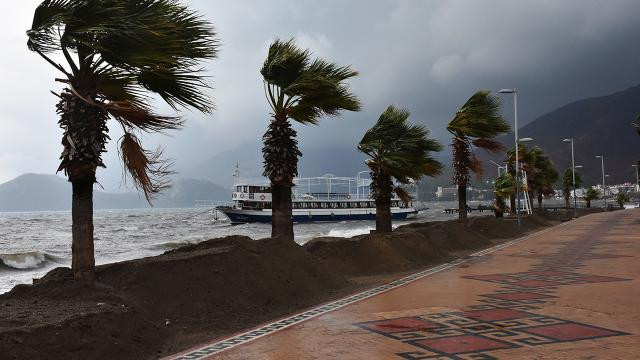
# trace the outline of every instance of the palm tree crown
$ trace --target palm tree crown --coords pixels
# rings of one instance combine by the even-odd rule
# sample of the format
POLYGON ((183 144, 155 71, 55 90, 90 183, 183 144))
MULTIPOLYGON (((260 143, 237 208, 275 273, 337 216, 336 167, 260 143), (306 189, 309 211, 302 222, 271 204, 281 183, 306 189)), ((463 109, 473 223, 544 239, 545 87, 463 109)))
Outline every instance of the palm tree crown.
POLYGON ((494 139, 499 135, 509 131, 510 127, 501 116, 499 110, 500 105, 498 99, 490 95, 489 91, 478 91, 457 111, 452 121, 448 124, 447 129, 454 137, 454 179, 456 184, 468 183, 468 170, 478 174, 482 173, 481 163, 470 151, 470 145, 493 152, 498 152, 504 149, 503 145, 494 139))
POLYGON ((410 114, 408 110, 390 106, 382 114, 375 125, 367 131, 358 145, 358 149, 372 158, 366 161, 371 171, 372 181, 371 185, 372 195, 376 202, 376 229, 380 232, 391 232, 391 218, 390 209, 391 195, 394 190, 403 202, 407 203, 412 199, 401 186, 394 186, 393 179, 402 184, 406 184, 412 181, 417 181, 423 176, 435 176, 441 173, 442 169, 441 163, 431 157, 431 152, 442 150, 442 145, 435 140, 428 138, 429 132, 424 126, 417 124, 408 124, 410 114))
POLYGON ((87 170, 91 172, 92 165, 104 166, 100 158, 108 139, 106 121, 110 117, 116 120, 125 133, 120 142, 120 155, 136 186, 144 192, 148 199, 167 185, 161 178, 168 173, 167 164, 160 159, 160 153, 143 150, 135 131, 154 132, 178 128, 183 124, 179 116, 162 116, 155 113, 148 104, 150 98, 148 92, 155 93, 175 109, 179 107, 190 107, 208 113, 214 104, 204 92, 209 87, 203 79, 199 61, 216 57, 218 44, 214 31, 210 24, 196 13, 172 0, 45 0, 36 8, 31 29, 27 31, 29 49, 37 53, 66 76, 56 80, 68 85, 59 96, 58 112, 61 116, 60 125, 65 131, 63 138, 64 149, 59 170, 64 170, 72 179, 87 170), (61 52, 67 62, 66 67, 52 60, 49 54, 61 52))
POLYGON ((418 181, 423 175, 430 176, 435 176, 441 173, 443 165, 431 156, 431 152, 442 151, 442 146, 438 141, 428 138, 429 132, 423 125, 407 123, 411 112, 405 109, 400 109, 394 106, 389 106, 382 114, 375 125, 367 131, 358 145, 358 149, 372 158, 366 164, 374 171, 382 171, 402 183, 407 183, 411 180, 418 181))

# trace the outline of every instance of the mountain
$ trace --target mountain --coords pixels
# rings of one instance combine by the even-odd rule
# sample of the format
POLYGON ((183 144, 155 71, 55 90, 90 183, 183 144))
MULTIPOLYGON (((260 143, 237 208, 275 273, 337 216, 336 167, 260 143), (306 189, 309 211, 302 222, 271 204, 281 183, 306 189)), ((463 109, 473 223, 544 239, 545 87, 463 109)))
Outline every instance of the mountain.
MULTIPOLYGON (((71 206, 71 186, 65 179, 55 175, 33 174, 25 174, 0 185, 0 211, 50 211, 69 210, 71 206)), ((155 207, 193 207, 196 200, 213 200, 222 201, 230 199, 230 189, 225 188, 208 181, 192 179, 178 179, 171 188, 159 195, 153 203, 155 207)), ((107 193, 94 189, 94 209, 112 209, 145 208, 150 207, 142 195, 135 193, 107 193)))
MULTIPOLYGON (((610 95, 584 99, 566 105, 541 116, 520 129, 519 134, 520 138, 531 137, 534 141, 525 143, 529 146, 540 146, 551 158, 560 172, 571 166, 571 145, 561 141, 565 138, 574 138, 575 165, 583 165, 579 171, 588 186, 602 183, 601 161, 594 156, 605 155, 605 172, 611 176, 605 181, 609 184, 635 181, 635 170, 630 166, 640 160, 640 138, 631 124, 640 112, 640 85, 610 95)), ((511 134, 503 137, 499 140, 511 148, 515 137, 511 134)), ((486 167, 486 174, 494 174, 495 167, 489 163, 486 167)), ((494 161, 500 161, 500 158, 493 157, 494 161)))

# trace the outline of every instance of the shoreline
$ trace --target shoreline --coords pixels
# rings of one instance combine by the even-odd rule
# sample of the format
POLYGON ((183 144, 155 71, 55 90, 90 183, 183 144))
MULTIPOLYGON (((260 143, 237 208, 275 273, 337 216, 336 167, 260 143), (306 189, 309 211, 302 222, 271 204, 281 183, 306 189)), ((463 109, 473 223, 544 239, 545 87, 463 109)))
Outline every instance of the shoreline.
MULTIPOLYGON (((0 350, 7 359, 31 358, 36 359, 153 359, 177 353, 207 341, 228 336, 290 314, 395 280, 404 276, 534 232, 557 224, 567 218, 565 210, 524 217, 522 230, 518 230, 514 219, 498 219, 492 216, 474 216, 464 226, 453 220, 405 224, 387 235, 373 233, 346 238, 320 237, 302 245, 270 239, 253 240, 242 236, 229 236, 171 250, 157 256, 97 266, 97 286, 91 288, 72 282, 69 268, 56 268, 33 285, 19 285, 7 293, 0 295, 0 350)), ((582 209, 581 215, 599 210, 586 211, 582 209)))

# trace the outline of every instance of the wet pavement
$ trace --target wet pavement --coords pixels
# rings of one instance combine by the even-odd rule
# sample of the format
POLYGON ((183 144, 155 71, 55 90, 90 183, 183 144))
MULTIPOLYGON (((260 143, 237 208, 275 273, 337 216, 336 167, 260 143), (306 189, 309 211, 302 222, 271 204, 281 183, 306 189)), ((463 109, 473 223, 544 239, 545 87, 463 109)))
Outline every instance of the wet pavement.
POLYGON ((229 339, 212 343, 183 353, 178 359, 480 359, 640 359, 640 215, 639 209, 589 215, 537 234, 453 263, 444 265, 383 287, 279 321, 229 339))

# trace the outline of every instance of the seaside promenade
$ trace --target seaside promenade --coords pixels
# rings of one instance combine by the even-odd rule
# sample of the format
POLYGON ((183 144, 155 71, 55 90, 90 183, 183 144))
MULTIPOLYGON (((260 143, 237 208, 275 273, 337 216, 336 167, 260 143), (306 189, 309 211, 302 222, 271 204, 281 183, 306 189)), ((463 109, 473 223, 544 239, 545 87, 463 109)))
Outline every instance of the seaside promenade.
POLYGON ((640 359, 640 215, 639 209, 593 214, 484 252, 418 274, 395 283, 296 315, 233 337, 195 348, 178 355, 175 359, 482 359, 640 359))

